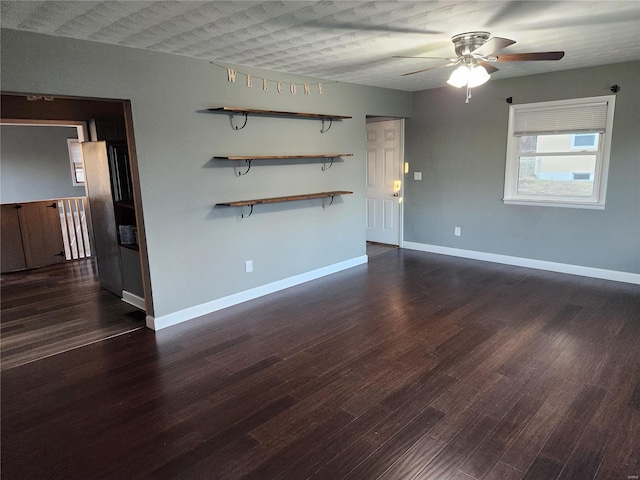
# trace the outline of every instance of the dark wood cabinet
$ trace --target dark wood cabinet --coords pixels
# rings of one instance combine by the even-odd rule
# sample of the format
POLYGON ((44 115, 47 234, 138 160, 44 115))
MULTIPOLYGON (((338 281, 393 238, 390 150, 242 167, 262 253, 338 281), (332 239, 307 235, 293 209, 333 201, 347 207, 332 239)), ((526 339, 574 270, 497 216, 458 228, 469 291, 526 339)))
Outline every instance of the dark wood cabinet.
POLYGON ((91 207, 95 240, 95 247, 101 286, 123 297, 123 290, 138 297, 143 297, 141 276, 139 250, 137 243, 137 233, 136 216, 130 160, 125 128, 124 119, 97 119, 90 121, 90 130, 92 141, 83 143, 83 152, 87 177, 87 193, 91 207), (134 291, 127 291, 128 286, 135 286, 134 291), (130 253, 123 255, 123 249, 130 253))
POLYGON ((1 268, 2 272, 7 272, 64 262, 64 246, 57 200, 42 201, 2 205, 2 232, 2 261, 1 268))
POLYGON ((18 213, 18 205, 14 204, 3 204, 1 207, 1 226, 0 230, 1 238, 1 271, 4 273, 24 269, 26 268, 26 262, 23 245, 18 213))
POLYGON ((114 117, 112 118, 98 118, 89 120, 89 126, 90 138, 93 140, 103 140, 109 142, 127 142, 125 123, 122 117, 114 117))
POLYGON ((94 119, 89 122, 91 138, 94 141, 104 141, 106 150, 107 173, 110 183, 110 192, 113 205, 113 216, 115 223, 115 230, 118 244, 129 249, 138 250, 137 241, 137 233, 131 169, 124 120, 120 118, 108 118, 104 119, 94 119))

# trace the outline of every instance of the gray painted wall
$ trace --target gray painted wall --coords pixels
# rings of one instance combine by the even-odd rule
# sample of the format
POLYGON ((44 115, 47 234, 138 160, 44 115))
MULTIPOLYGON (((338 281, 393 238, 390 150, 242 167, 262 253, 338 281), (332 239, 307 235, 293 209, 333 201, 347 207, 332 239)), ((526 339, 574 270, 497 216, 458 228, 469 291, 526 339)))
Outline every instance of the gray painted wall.
POLYGON ((26 126, 0 125, 1 142, 0 146, 1 166, 0 203, 28 202, 60 198, 80 197, 85 195, 84 187, 73 186, 71 169, 67 143, 67 138, 77 138, 77 129, 57 126, 26 126))
POLYGON ((238 75, 237 84, 228 83, 226 70, 200 60, 76 40, 2 30, 2 89, 10 91, 131 99, 153 296, 154 313, 157 317, 296 275, 365 255, 364 148, 365 115, 404 117, 411 114, 411 93, 338 83, 325 83, 323 95, 289 94, 287 82, 318 82, 314 79, 246 68, 238 70, 285 82, 285 93, 277 94, 274 82, 264 93, 258 80, 253 88, 244 87, 244 76, 238 75), (355 117, 335 124, 328 133, 320 134, 320 121, 273 118, 250 118, 245 130, 232 131, 228 116, 199 113, 202 109, 225 105, 292 111, 334 113, 355 117), (217 154, 292 154, 332 152, 354 153, 323 173, 319 162, 257 162, 248 175, 236 179, 231 163, 211 160, 217 154), (251 218, 241 220, 237 208, 213 208, 217 202, 332 190, 352 190, 355 194, 338 199, 324 211, 319 200, 258 206, 251 218), (244 273, 245 260, 254 260, 254 273, 244 273))
POLYGON ((464 104, 464 91, 449 87, 413 93, 413 118, 407 121, 406 157, 411 169, 405 188, 404 240, 421 243, 634 273, 640 273, 640 84, 640 62, 619 64, 503 80, 494 80, 475 90, 469 104, 464 104), (609 86, 619 84, 621 89, 617 95, 605 211, 564 208, 506 205, 502 202, 506 153, 508 106, 505 99, 512 96, 515 104, 612 94, 609 86), (423 171, 423 181, 413 181, 413 171, 423 171), (453 236, 455 225, 462 228, 462 237, 453 236))

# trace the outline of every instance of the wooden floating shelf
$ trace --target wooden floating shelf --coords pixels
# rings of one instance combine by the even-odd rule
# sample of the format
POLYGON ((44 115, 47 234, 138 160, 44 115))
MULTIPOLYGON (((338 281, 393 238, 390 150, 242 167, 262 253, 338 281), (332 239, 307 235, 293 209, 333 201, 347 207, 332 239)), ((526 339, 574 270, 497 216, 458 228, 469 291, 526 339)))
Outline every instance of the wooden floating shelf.
POLYGON ((296 195, 258 199, 244 200, 218 203, 217 206, 230 206, 228 207, 237 206, 239 207, 244 206, 250 206, 259 204, 278 203, 311 199, 320 198, 329 198, 342 195, 352 194, 354 192, 348 191, 329 191, 331 192, 326 192, 307 194, 296 195))
POLYGON ((250 114, 264 116, 287 117, 323 119, 333 119, 337 120, 344 119, 351 119, 351 116, 345 116, 329 114, 308 113, 302 112, 277 111, 273 110, 265 110, 245 108, 235 107, 215 107, 207 109, 210 113, 218 113, 241 114, 246 115, 250 114))
POLYGON ((218 159, 236 161, 263 160, 282 159, 305 159, 328 158, 335 158, 339 157, 354 156, 350 153, 347 154, 343 153, 330 154, 316 154, 294 155, 245 155, 223 156, 216 156, 213 158, 218 159))
POLYGON ((353 156, 353 154, 335 153, 329 154, 315 154, 293 155, 245 155, 223 156, 216 156, 213 158, 217 160, 244 161, 247 165, 247 171, 236 173, 236 176, 242 176, 247 174, 251 168, 252 160, 267 160, 282 159, 286 160, 303 159, 324 159, 326 165, 321 168, 324 171, 328 170, 333 164, 335 158, 340 157, 353 156), (331 161, 328 166, 326 166, 327 159, 331 161))

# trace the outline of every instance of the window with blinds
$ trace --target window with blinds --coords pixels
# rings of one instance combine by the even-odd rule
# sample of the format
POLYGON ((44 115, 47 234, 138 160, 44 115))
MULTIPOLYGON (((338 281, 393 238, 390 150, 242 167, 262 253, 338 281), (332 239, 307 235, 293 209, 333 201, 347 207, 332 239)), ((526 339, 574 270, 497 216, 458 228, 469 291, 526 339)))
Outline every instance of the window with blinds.
POLYGON ((609 159, 610 141, 613 122, 615 95, 599 97, 510 106, 504 197, 504 202, 510 204, 525 204, 604 209, 609 159))

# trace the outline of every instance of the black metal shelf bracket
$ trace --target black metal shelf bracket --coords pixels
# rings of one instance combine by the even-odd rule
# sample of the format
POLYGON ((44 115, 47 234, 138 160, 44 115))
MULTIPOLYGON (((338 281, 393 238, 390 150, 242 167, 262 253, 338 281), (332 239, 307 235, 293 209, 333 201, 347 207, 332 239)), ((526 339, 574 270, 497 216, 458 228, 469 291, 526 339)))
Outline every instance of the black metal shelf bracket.
POLYGON ((323 118, 322 121, 322 127, 320 131, 320 133, 325 133, 330 130, 331 126, 332 126, 333 118, 328 118, 329 121, 329 125, 328 128, 325 129, 325 122, 327 119, 327 118, 323 118))
MULTIPOLYGON (((248 112, 243 112, 242 114, 244 117, 244 122, 242 126, 240 127, 239 128, 236 124, 234 127, 235 130, 240 130, 244 128, 246 126, 248 118, 248 112)), ((233 116, 232 117, 233 119, 233 116)))
POLYGON ((242 219, 250 217, 252 215, 254 206, 253 204, 252 204, 248 206, 250 206, 250 210, 248 215, 245 215, 245 214, 241 212, 241 217, 242 219))
POLYGON ((242 176, 247 174, 251 168, 251 162, 253 162, 249 159, 245 160, 245 162, 247 165, 247 169, 243 172, 239 172, 239 170, 236 174, 237 177, 242 176))
POLYGON ((322 208, 325 209, 329 207, 333 204, 334 198, 333 194, 330 198, 331 199, 329 203, 325 205, 323 200, 322 208))
POLYGON ((334 160, 335 157, 328 157, 330 158, 330 162, 328 166, 326 164, 326 159, 325 162, 321 168, 322 171, 325 171, 331 168, 333 164, 334 160))

